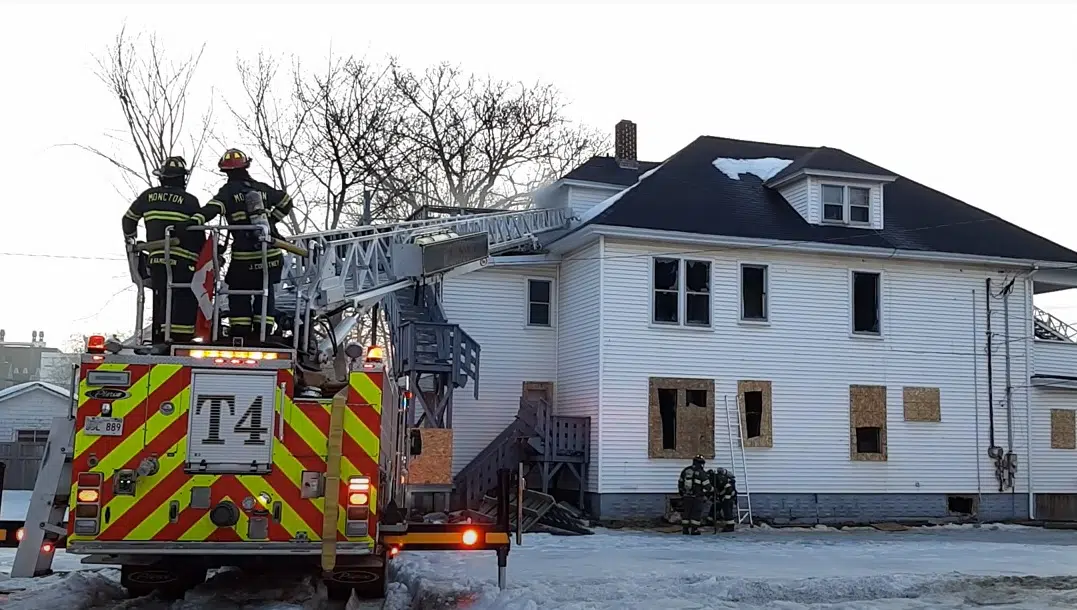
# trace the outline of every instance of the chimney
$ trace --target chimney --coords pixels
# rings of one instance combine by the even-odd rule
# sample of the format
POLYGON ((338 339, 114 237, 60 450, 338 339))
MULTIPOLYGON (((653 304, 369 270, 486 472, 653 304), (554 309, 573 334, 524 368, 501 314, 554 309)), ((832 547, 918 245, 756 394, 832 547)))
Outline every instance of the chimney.
POLYGON ((626 169, 638 169, 637 150, 637 140, 636 123, 626 119, 618 122, 615 127, 615 158, 619 166, 626 169))
POLYGON ((38 338, 37 340, 38 334, 36 330, 32 332, 32 343, 37 343, 38 338))
POLYGON ((4 329, 0 329, 0 343, 4 342, 5 340, 6 332, 4 329))

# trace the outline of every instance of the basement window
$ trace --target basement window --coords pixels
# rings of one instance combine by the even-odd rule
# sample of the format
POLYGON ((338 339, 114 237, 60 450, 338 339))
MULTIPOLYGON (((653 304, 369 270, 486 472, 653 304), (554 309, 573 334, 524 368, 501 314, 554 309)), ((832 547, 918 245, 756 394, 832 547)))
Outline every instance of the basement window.
POLYGON ((882 439, 880 427, 857 427, 855 431, 856 437, 856 450, 858 454, 882 454, 882 439))
POLYGON ((881 334, 880 314, 881 310, 881 294, 880 290, 881 274, 877 272, 866 272, 852 271, 852 319, 854 333, 876 335, 881 334))
POLYGON ((757 438, 762 436, 762 426, 764 406, 763 405, 763 391, 744 391, 743 396, 745 411, 745 434, 746 438, 757 438))
POLYGON ((741 268, 741 319, 752 321, 767 321, 767 266, 744 264, 741 268))
POLYGON ((953 514, 966 515, 970 516, 975 514, 975 507, 974 498, 970 496, 947 496, 947 511, 953 514))
POLYGON ((658 388, 659 409, 661 420, 662 442, 662 448, 670 450, 676 449, 676 425, 677 389, 669 388, 658 388))

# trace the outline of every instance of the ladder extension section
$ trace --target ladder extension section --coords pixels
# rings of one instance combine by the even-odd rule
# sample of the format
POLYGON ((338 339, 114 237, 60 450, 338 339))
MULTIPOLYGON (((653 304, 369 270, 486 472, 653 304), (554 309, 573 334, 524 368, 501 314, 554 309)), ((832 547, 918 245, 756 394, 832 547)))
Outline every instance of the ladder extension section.
POLYGON ((1077 328, 1065 322, 1046 311, 1034 306, 1034 317, 1036 325, 1036 336, 1041 339, 1068 342, 1077 342, 1077 328))
POLYGON ((27 578, 50 573, 56 544, 45 545, 46 541, 54 541, 67 535, 64 521, 67 515, 72 479, 72 465, 75 419, 66 417, 54 418, 24 524, 24 535, 18 547, 10 575, 13 578, 27 578))
MULTIPOLYGON (((468 215, 410 221, 383 225, 373 225, 293 236, 287 240, 310 252, 308 260, 289 256, 283 278, 289 292, 294 292, 296 315, 304 316, 304 309, 315 315, 338 311, 346 307, 370 304, 422 278, 416 274, 414 261, 393 260, 400 257, 413 258, 405 245, 483 234, 487 235, 488 250, 484 248, 482 256, 504 252, 521 247, 536 247, 539 234, 566 228, 570 216, 566 208, 497 213, 468 215)), ((432 275, 443 273, 476 261, 471 260, 464 263, 449 264, 432 275)))
POLYGON ((738 396, 731 411, 728 397, 724 399, 729 440, 730 458, 731 467, 736 483, 735 487, 737 511, 737 523, 746 523, 750 526, 754 526, 751 507, 750 490, 748 482, 747 469, 743 440, 741 414, 740 397, 738 396))

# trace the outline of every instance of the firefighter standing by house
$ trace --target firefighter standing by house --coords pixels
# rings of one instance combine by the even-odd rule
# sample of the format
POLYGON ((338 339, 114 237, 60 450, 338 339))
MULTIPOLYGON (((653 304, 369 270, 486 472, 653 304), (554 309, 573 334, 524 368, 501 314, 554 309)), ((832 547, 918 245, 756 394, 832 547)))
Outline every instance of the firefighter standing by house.
POLYGON ((711 509, 711 515, 717 526, 721 526, 723 532, 729 532, 734 530, 737 516, 735 499, 736 495, 735 486, 735 478, 732 473, 723 468, 719 468, 709 472, 715 494, 715 501, 711 509))
MULTIPOLYGON (((227 177, 227 181, 208 204, 223 212, 230 225, 262 225, 266 230, 260 235, 250 231, 232 232, 231 259, 225 279, 230 290, 261 290, 263 285, 262 241, 280 237, 275 225, 290 213, 293 204, 287 194, 251 177, 248 171, 252 160, 242 151, 230 147, 219 160, 218 167, 227 177)), ((228 295, 228 314, 231 337, 244 337, 248 345, 259 338, 261 325, 265 325, 268 338, 275 323, 274 312, 274 286, 282 280, 283 250, 271 246, 266 249, 269 271, 269 292, 266 308, 266 320, 261 319, 262 296, 228 295)))
POLYGON ((704 469, 705 459, 702 455, 696 455, 691 465, 682 470, 678 484, 678 491, 682 498, 682 535, 700 535, 701 519, 707 499, 713 495, 714 491, 709 475, 704 469))
MULTIPOLYGON (((122 227, 129 251, 137 238, 138 220, 145 220, 147 242, 164 240, 166 227, 173 226, 172 236, 179 239, 179 245, 170 246, 167 266, 163 247, 148 252, 148 265, 153 295, 152 306, 152 337, 155 351, 165 350, 165 315, 167 299, 167 267, 172 267, 172 281, 176 284, 190 283, 194 273, 194 266, 205 240, 204 232, 187 230, 192 226, 203 224, 205 220, 200 210, 198 199, 186 190, 189 173, 184 157, 173 156, 166 159, 160 168, 153 170, 161 185, 144 190, 132 203, 122 217, 122 227)), ((193 292, 187 289, 172 291, 172 313, 170 323, 171 339, 176 342, 189 342, 195 333, 197 301, 193 292)))

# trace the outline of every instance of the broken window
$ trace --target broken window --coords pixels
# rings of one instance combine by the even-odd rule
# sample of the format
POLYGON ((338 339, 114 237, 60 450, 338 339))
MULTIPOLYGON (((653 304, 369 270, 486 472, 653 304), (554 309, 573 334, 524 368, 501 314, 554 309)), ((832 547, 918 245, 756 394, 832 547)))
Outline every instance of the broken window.
POLYGON ((856 451, 860 454, 882 454, 882 431, 880 427, 869 427, 857 427, 855 431, 856 437, 856 451))
POLYGON ((691 389, 686 390, 686 405, 694 407, 707 407, 707 390, 691 389))
POLYGON ((743 396, 745 412, 745 432, 747 438, 756 438, 762 436, 762 427, 764 406, 763 403, 763 392, 756 390, 744 392, 743 396))
POLYGON ((679 323, 679 259, 661 258, 655 257, 653 268, 653 321, 659 323, 679 323))
POLYGON ((857 333, 880 334, 880 274, 876 272, 852 272, 852 292, 853 332, 857 333))
POLYGON ((710 326, 710 286, 711 282, 710 263, 705 261, 685 260, 686 311, 685 319, 687 325, 710 326))
POLYGON ((535 326, 551 326, 552 280, 544 280, 528 279, 528 325, 535 326))
POLYGON ((741 265, 741 298, 742 304, 741 319, 748 320, 766 321, 767 317, 767 267, 763 265, 746 265, 741 265))
POLYGON ((658 392, 659 410, 661 419, 662 439, 662 448, 672 450, 676 449, 676 422, 677 390, 672 388, 659 388, 658 392))
POLYGON ((853 187, 849 187, 849 201, 850 221, 856 223, 866 223, 870 222, 870 189, 866 188, 853 187))

